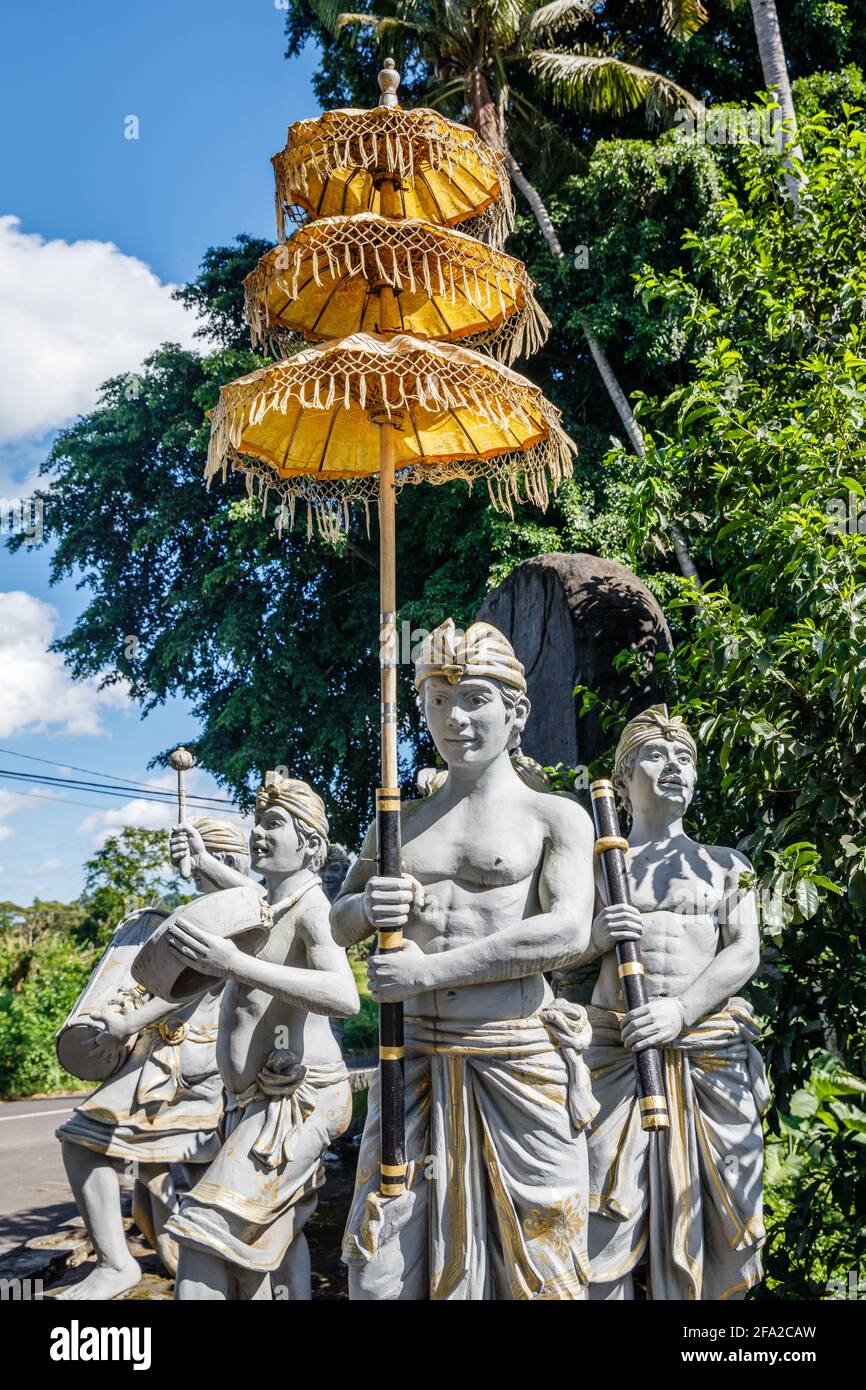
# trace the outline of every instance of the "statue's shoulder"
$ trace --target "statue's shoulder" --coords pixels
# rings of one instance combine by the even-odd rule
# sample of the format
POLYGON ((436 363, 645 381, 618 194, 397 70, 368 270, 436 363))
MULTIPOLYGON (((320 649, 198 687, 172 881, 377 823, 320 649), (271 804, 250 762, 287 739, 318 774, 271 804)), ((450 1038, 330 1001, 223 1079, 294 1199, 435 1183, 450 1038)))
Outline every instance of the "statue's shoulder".
POLYGON ((754 873, 753 866, 747 857, 740 851, 732 847, 702 844, 701 848, 733 881, 735 887, 740 875, 744 873, 754 873))
POLYGON ((531 791, 537 811, 547 822, 551 829, 558 837, 570 839, 594 839, 594 833, 591 817, 577 799, 570 795, 562 795, 545 791, 531 791))

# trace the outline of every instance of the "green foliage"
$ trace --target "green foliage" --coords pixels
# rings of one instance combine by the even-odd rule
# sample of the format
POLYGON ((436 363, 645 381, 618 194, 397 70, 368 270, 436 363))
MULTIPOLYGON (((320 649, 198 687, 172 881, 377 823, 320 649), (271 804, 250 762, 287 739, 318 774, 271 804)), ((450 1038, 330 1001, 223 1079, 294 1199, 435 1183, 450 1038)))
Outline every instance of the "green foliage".
MULTIPOLYGON (((778 1129, 809 1073, 817 1048, 827 1048, 852 1073, 866 1070, 866 955, 861 944, 866 908, 866 805, 862 793, 866 744, 866 528, 863 480, 866 451, 866 137, 854 112, 839 131, 817 118, 803 134, 814 150, 799 217, 779 194, 779 160, 764 149, 745 145, 740 152, 743 199, 727 198, 712 229, 686 238, 697 274, 644 272, 640 286, 645 302, 681 324, 689 337, 689 381, 660 400, 645 401, 641 418, 648 429, 647 458, 632 468, 631 507, 632 564, 641 565, 645 536, 663 534, 668 515, 683 517, 704 583, 699 593, 678 580, 682 637, 671 664, 678 704, 708 748, 697 812, 699 828, 716 841, 739 845, 756 863, 769 949, 755 998, 769 1025, 765 1046, 778 1108, 771 1124, 778 1129)), ((822 1279, 832 1252, 824 1240, 825 1220, 803 1184, 792 1189, 784 1230, 801 1223, 805 1233, 789 1268, 787 1240, 771 1244, 771 1276, 779 1290, 795 1296, 808 1280, 822 1279)), ((862 1147, 841 1154, 824 1119, 808 1150, 821 1175, 838 1165, 862 1169, 862 1147)))
POLYGON ((845 1070, 838 1058, 828 1053, 818 1053, 807 1084, 792 1094, 788 1113, 778 1113, 778 1133, 771 1138, 766 1151, 768 1294, 806 1299, 851 1297, 851 1275, 856 1289, 866 1257, 866 1232, 862 1220, 866 1193, 866 1080, 845 1070))
POLYGON ((78 1087, 79 1083, 59 1066, 53 1040, 87 979, 100 951, 79 944, 75 935, 84 911, 78 904, 41 903, 37 900, 29 909, 9 903, 0 904, 0 1099, 78 1087))
POLYGON ((367 962, 368 942, 349 948, 348 956, 360 997, 360 1010, 358 1014, 345 1020, 343 1027, 343 1045, 346 1051, 352 1053, 364 1053, 375 1052, 378 1047, 378 1008, 369 993, 367 973, 367 962))
POLYGON ((181 882, 172 871, 165 871, 168 860, 168 835, 166 831, 127 827, 117 835, 109 836, 93 858, 85 863, 86 877, 81 899, 84 915, 75 932, 79 940, 104 946, 121 920, 132 911, 158 903, 169 909, 183 901, 181 882))

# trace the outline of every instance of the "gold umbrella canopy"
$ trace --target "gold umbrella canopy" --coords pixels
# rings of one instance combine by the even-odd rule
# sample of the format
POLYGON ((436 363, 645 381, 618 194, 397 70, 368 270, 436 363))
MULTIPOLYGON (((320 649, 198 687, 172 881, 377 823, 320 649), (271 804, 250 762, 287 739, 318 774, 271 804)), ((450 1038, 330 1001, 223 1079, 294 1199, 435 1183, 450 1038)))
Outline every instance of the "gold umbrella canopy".
POLYGON ((393 180, 397 208, 402 219, 420 219, 444 227, 472 221, 471 231, 500 247, 514 224, 513 195, 504 156, 486 146, 470 128, 454 123, 431 109, 381 106, 368 110, 341 109, 290 126, 286 147, 272 158, 275 176, 278 238, 285 241, 289 234, 288 220, 300 221, 303 213, 314 219, 370 211, 391 213, 381 206, 381 183, 393 180))
POLYGON ((246 310, 254 346, 263 346, 279 357, 296 351, 298 334, 311 339, 328 339, 381 330, 379 289, 388 285, 394 292, 398 330, 419 337, 451 341, 468 337, 506 362, 537 351, 546 339, 551 324, 534 297, 532 282, 521 262, 458 231, 415 220, 398 222, 370 213, 313 221, 295 233, 290 241, 269 251, 245 280, 246 310))
POLYGON ((297 497, 308 501, 308 522, 332 533, 348 525, 348 503, 377 496, 380 465, 380 425, 391 425, 398 483, 486 478, 494 506, 510 512, 515 501, 527 500, 546 507, 549 489, 571 474, 574 445, 562 429, 560 413, 537 387, 516 372, 466 348, 420 341, 402 334, 385 339, 357 333, 342 340, 313 347, 222 387, 213 417, 207 476, 225 475, 229 465, 259 479, 265 491, 272 488, 289 500, 292 514, 297 497))

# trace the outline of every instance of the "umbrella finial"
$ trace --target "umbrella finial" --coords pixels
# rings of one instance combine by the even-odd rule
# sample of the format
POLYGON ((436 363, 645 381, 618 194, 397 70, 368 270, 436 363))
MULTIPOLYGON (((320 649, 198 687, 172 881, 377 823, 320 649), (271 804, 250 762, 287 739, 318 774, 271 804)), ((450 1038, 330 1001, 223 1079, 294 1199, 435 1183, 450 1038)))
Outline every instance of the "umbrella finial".
POLYGON ((378 75, 379 88, 382 94, 379 105, 385 107, 395 107, 399 104, 396 93, 401 79, 401 74, 396 68, 393 57, 389 57, 384 60, 383 68, 378 75))

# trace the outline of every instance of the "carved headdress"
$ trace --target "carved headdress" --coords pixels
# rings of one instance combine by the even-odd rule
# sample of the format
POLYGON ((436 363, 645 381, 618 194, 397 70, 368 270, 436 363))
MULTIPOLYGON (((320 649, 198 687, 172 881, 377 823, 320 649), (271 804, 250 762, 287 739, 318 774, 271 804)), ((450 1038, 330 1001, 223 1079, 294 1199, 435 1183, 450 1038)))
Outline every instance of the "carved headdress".
POLYGON ((443 677, 451 683, 457 683, 462 679, 483 678, 504 683, 513 687, 524 695, 527 689, 523 666, 517 658, 511 645, 502 633, 486 622, 474 622, 463 634, 456 629, 453 620, 449 618, 424 639, 415 666, 415 688, 421 690, 424 681, 433 675, 443 677))
POLYGON ((696 762, 698 753, 696 742, 680 716, 670 717, 666 704, 658 704, 650 707, 629 721, 624 728, 615 752, 614 776, 620 773, 628 755, 648 741, 660 738, 681 742, 688 747, 696 762))
POLYGON ((277 772, 267 771, 262 784, 256 794, 256 812, 259 816, 270 806, 278 806, 287 811, 291 816, 319 834, 327 842, 329 831, 329 824, 324 804, 320 796, 303 781, 281 777, 277 772))
POLYGON ((199 817, 193 819, 191 823, 199 832, 209 853, 216 854, 228 853, 249 856, 249 846, 247 836, 241 828, 224 821, 209 817, 199 817))

